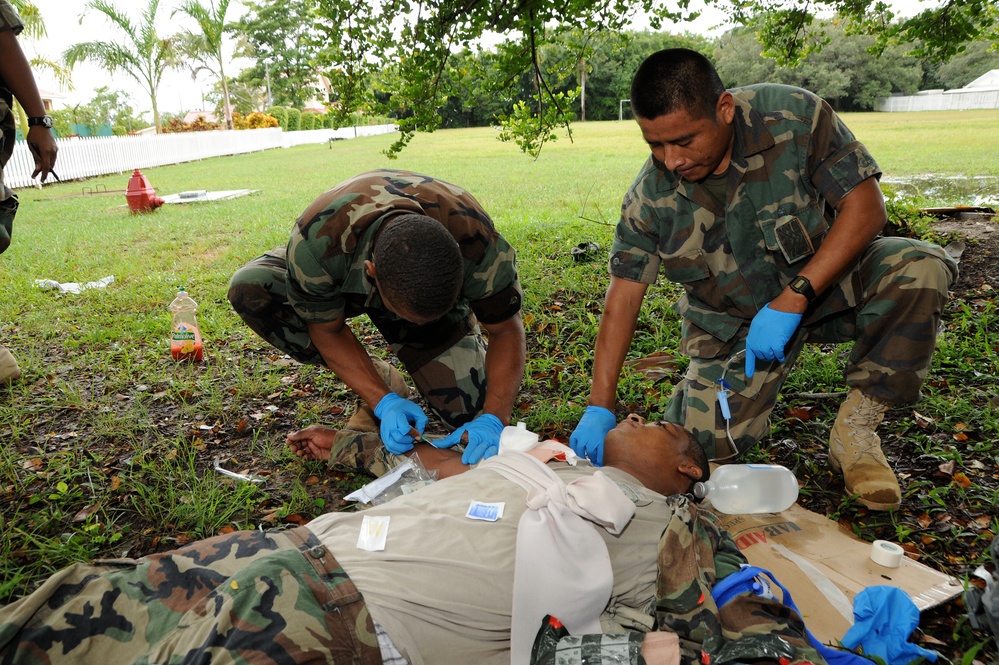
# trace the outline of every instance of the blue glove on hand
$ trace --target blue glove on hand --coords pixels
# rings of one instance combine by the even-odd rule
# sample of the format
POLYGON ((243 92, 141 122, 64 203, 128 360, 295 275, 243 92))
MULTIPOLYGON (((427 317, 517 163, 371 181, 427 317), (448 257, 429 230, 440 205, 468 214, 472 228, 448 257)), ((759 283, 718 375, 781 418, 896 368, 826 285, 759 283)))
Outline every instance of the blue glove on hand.
POLYGON ((485 413, 460 427, 443 439, 434 442, 435 446, 443 448, 451 447, 461 442, 462 436, 467 433, 467 438, 465 450, 462 456, 462 463, 468 465, 475 464, 481 460, 497 454, 500 436, 504 427, 501 421, 494 415, 485 413))
POLYGON ((385 447, 393 454, 400 455, 412 449, 414 438, 410 433, 414 426, 421 436, 428 422, 428 418, 419 406, 395 393, 389 392, 381 399, 374 410, 375 416, 380 419, 380 436, 385 447))
POLYGON ((751 379, 755 372, 755 362, 757 358, 768 361, 776 361, 785 362, 784 349, 798 327, 802 318, 801 314, 790 312, 784 312, 771 309, 768 302, 752 320, 746 341, 745 374, 747 379, 751 379))
POLYGON ((570 436, 570 446, 578 456, 588 459, 597 466, 603 466, 604 441, 606 434, 616 426, 616 419, 613 413, 605 408, 597 406, 587 406, 580 421, 570 436))

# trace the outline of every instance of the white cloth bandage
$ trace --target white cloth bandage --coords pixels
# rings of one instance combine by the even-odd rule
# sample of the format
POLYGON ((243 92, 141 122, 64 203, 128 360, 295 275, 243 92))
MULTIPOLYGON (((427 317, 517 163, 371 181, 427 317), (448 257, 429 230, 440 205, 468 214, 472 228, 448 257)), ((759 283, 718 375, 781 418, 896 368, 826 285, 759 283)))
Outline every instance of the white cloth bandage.
POLYGON ((595 524, 613 534, 619 534, 633 517, 636 507, 614 482, 600 471, 565 484, 557 474, 531 455, 512 451, 489 459, 482 463, 528 491, 527 508, 518 525, 513 593, 511 652, 511 663, 529 663, 532 645, 545 615, 549 614, 559 619, 572 634, 599 633, 599 619, 609 600, 613 586, 613 572, 604 539, 593 529, 595 524))

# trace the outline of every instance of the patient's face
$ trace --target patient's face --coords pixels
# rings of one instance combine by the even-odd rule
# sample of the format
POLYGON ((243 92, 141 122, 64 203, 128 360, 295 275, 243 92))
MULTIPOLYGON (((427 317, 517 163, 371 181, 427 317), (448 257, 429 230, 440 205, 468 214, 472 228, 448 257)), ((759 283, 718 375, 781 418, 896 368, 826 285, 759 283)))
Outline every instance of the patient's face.
POLYGON ((687 436, 682 427, 673 423, 662 421, 648 423, 638 415, 632 413, 607 434, 606 444, 627 451, 629 455, 639 459, 634 460, 655 469, 661 486, 655 489, 666 495, 688 493, 697 479, 681 470, 681 467, 689 467, 683 454, 687 444, 687 436))

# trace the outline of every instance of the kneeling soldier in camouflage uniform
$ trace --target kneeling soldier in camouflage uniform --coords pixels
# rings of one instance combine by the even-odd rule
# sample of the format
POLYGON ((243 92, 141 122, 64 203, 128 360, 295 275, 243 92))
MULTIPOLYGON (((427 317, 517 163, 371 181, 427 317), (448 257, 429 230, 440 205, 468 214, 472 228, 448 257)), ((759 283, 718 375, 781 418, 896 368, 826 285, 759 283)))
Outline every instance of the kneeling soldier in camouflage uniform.
POLYGON ((575 452, 599 460, 604 433, 613 425, 617 383, 646 291, 660 271, 686 291, 674 307, 683 317, 681 351, 690 357, 689 367, 665 408, 665 418, 692 431, 712 457, 721 462, 743 453, 768 434, 768 419, 789 371, 805 343, 854 342, 844 373, 849 390, 830 433, 830 465, 844 474, 846 489, 873 510, 899 506, 900 486, 883 453, 876 430, 889 406, 916 402, 934 350, 937 326, 958 267, 940 247, 913 239, 878 237, 887 219, 877 164, 824 100, 802 89, 765 83, 727 91, 707 58, 687 49, 668 49, 649 56, 634 77, 630 102, 652 154, 625 197, 610 260, 611 278, 596 344, 593 384, 587 409, 570 439, 575 452), (719 380, 728 392, 728 411, 718 404, 719 380))
POLYGON ((495 229, 490 218, 473 197, 455 185, 414 173, 384 170, 363 173, 340 184, 315 199, 296 222, 288 246, 268 252, 237 271, 230 282, 229 299, 238 315, 260 336, 299 362, 326 365, 363 400, 348 426, 363 429, 377 422, 383 444, 395 455, 408 451, 427 425, 427 417, 417 404, 399 395, 347 325, 347 320, 366 313, 414 379, 419 392, 452 433, 437 445, 465 444, 465 463, 474 463, 496 452, 500 431, 509 420, 524 371, 527 344, 520 314, 522 295, 515 263, 515 251, 495 229), (481 336, 479 324, 486 330, 488 346, 481 336))
MULTIPOLYGON (((808 645, 800 617, 778 603, 748 593, 718 610, 705 590, 746 562, 729 536, 718 527, 712 515, 680 495, 708 473, 708 461, 696 440, 676 425, 628 418, 607 436, 606 465, 601 471, 582 461, 576 466, 553 460, 546 465, 522 453, 503 454, 483 462, 479 467, 360 512, 326 514, 293 531, 237 532, 140 559, 76 565, 52 576, 38 591, 0 610, 0 662, 80 665, 118 663, 330 663, 495 664, 511 662, 517 535, 528 504, 528 492, 503 469, 513 455, 566 483, 598 480, 628 508, 623 528, 614 535, 592 521, 585 524, 605 545, 613 583, 601 628, 612 635, 587 638, 587 657, 606 655, 608 662, 637 664, 644 633, 653 625, 652 614, 684 640, 672 640, 672 654, 690 664, 724 651, 735 658, 766 652, 785 663, 822 662, 808 645), (505 504, 501 518, 491 522, 466 517, 471 499, 505 504), (360 548, 360 535, 375 535, 370 518, 388 518, 382 551, 360 548)), ((539 611, 556 615, 565 607, 539 607, 539 611)), ((578 577, 562 581, 570 588, 580 586, 578 577)), ((577 555, 587 565, 588 551, 577 555)))

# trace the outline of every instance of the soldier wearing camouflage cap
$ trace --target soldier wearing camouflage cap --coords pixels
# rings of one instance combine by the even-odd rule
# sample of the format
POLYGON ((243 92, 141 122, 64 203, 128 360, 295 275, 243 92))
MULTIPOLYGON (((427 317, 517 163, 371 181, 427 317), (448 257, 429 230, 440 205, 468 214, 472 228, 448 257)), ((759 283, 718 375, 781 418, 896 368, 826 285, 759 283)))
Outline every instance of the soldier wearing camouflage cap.
POLYGON ((386 363, 371 358, 346 321, 366 313, 404 365, 429 406, 452 432, 436 444, 445 448, 463 442, 465 462, 470 464, 496 453, 501 429, 508 423, 525 368, 526 340, 520 313, 522 297, 513 249, 495 229, 489 216, 471 195, 455 185, 420 174, 382 169, 363 173, 345 181, 316 198, 297 220, 287 247, 272 250, 240 269, 231 280, 228 299, 245 322, 268 342, 300 362, 326 365, 363 400, 347 426, 364 429, 376 422, 384 445, 392 454, 404 454, 423 433, 428 421, 421 407, 400 394, 390 383, 386 363), (488 349, 478 326, 487 331, 488 349))
MULTIPOLYGON (((3 169, 14 151, 16 131, 13 101, 15 96, 27 115, 27 127, 21 127, 31 148, 35 163, 33 178, 40 175, 43 183, 52 171, 57 151, 57 145, 51 131, 51 118, 47 115, 28 62, 16 39, 25 26, 15 10, 6 0, 0 0, 0 254, 10 245, 14 219, 18 206, 18 198, 3 182, 3 169)), ((21 371, 13 355, 5 346, 0 345, 0 386, 20 379, 21 371)))
POLYGON ((785 378, 805 343, 855 342, 844 370, 848 391, 830 434, 830 464, 844 475, 846 489, 872 510, 899 506, 900 488, 875 431, 889 407, 916 401, 933 353, 938 322, 957 271, 956 263, 938 246, 912 239, 879 237, 888 216, 878 182, 881 169, 826 102, 809 92, 789 86, 762 84, 727 91, 707 58, 687 49, 669 49, 653 54, 640 66, 633 80, 630 103, 652 154, 625 196, 610 259, 611 280, 596 344, 593 383, 588 407, 570 439, 575 451, 599 459, 604 434, 612 424, 617 382, 648 286, 662 273, 685 290, 674 308, 682 317, 681 351, 690 357, 690 365, 665 408, 665 417, 690 429, 714 459, 728 461, 767 436, 769 416, 785 378), (728 383, 728 412, 718 404, 719 379, 728 383))

